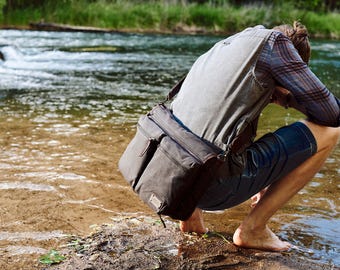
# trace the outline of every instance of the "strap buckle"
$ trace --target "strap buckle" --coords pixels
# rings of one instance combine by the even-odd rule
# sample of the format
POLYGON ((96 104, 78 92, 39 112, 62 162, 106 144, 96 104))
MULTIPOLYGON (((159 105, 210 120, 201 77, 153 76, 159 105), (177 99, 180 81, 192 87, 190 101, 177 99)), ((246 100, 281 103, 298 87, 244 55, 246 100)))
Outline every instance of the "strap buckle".
POLYGON ((229 154, 231 151, 231 150, 228 146, 227 150, 222 152, 217 155, 217 159, 223 162, 226 162, 228 159, 229 154))

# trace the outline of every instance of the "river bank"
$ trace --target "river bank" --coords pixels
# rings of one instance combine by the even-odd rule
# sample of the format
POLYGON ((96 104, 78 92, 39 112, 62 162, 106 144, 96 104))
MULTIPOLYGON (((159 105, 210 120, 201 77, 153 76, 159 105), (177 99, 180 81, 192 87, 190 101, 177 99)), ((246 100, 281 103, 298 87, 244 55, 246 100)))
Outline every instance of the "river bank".
POLYGON ((89 26, 82 26, 67 24, 62 24, 51 22, 32 22, 27 25, 0 25, 0 29, 7 30, 21 30, 44 31, 49 31, 72 32, 77 32, 100 33, 125 33, 130 34, 134 33, 147 34, 165 34, 200 35, 218 35, 216 36, 225 35, 230 35, 234 32, 209 31, 203 27, 191 26, 183 25, 179 25, 172 29, 144 29, 124 28, 120 29, 104 28, 89 26))
POLYGON ((173 33, 216 34, 229 35, 242 30, 247 27, 260 24, 270 28, 278 24, 291 23, 295 20, 299 20, 308 27, 311 37, 333 39, 340 39, 340 15, 336 10, 332 12, 302 8, 294 5, 294 2, 283 1, 274 5, 257 3, 239 6, 230 4, 224 1, 219 4, 207 4, 183 3, 167 1, 95 1, 82 0, 78 1, 64 1, 60 2, 50 1, 45 1, 43 5, 34 6, 30 5, 17 7, 7 7, 4 2, 0 0, 0 8, 3 7, 3 14, 0 13, 0 25, 7 27, 27 28, 32 23, 44 22, 85 27, 83 26, 105 29, 112 31, 159 33, 173 33))
POLYGON ((250 270, 258 270, 262 269, 271 270, 279 269, 284 270, 334 270, 340 268, 329 264, 321 264, 300 256, 294 251, 282 253, 258 251, 260 250, 238 248, 232 244, 232 235, 224 232, 209 232, 202 236, 180 233, 177 224, 170 220, 166 221, 167 226, 166 230, 155 218, 140 215, 133 217, 123 216, 113 219, 113 223, 98 226, 91 235, 83 238, 71 238, 67 245, 58 253, 59 258, 66 258, 62 263, 46 267, 45 270, 61 270, 74 269, 83 270, 88 269, 95 270, 128 269, 144 269, 188 270, 217 269, 250 270))

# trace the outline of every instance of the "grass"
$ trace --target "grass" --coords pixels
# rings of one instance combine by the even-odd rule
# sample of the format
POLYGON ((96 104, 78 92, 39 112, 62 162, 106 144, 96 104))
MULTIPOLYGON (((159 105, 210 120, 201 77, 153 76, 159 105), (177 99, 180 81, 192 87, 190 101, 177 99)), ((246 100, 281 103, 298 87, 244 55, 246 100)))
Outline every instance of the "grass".
POLYGON ((329 14, 319 14, 312 12, 308 12, 303 19, 306 25, 316 25, 317 27, 310 28, 309 31, 313 36, 320 36, 318 37, 327 36, 332 38, 339 39, 340 37, 340 21, 339 19, 340 15, 338 14, 333 13, 329 14))
POLYGON ((6 4, 6 0, 0 0, 0 22, 4 20, 3 14, 2 10, 4 5, 6 4))
MULTIPOLYGON (((172 31, 180 26, 199 29, 207 33, 232 33, 241 30, 246 27, 258 24, 262 24, 269 28, 284 23, 290 23, 299 18, 309 29, 312 35, 325 37, 340 38, 340 14, 336 12, 331 13, 308 11, 295 8, 291 1, 273 5, 263 5, 257 4, 245 5, 240 7, 234 6, 225 1, 218 5, 206 4, 201 5, 195 4, 188 4, 184 5, 177 3, 172 4, 168 1, 157 1, 153 0, 145 1, 95 0, 78 0, 50 1, 45 5, 34 8, 12 10, 6 14, 0 14, 0 24, 20 26, 28 25, 29 23, 42 21, 67 24, 108 28, 118 30, 159 31, 172 31)), ((0 7, 4 5, 5 0, 0 0, 0 7)))

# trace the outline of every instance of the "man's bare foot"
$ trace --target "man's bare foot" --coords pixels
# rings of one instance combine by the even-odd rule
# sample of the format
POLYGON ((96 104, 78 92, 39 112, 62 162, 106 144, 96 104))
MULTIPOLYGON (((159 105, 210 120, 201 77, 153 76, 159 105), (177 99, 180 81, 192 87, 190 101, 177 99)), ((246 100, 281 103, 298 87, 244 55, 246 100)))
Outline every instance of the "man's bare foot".
POLYGON ((207 232, 208 230, 209 229, 205 228, 203 219, 202 210, 198 208, 196 208, 190 218, 185 221, 180 221, 180 230, 183 232, 194 232, 199 234, 203 234, 207 232))
POLYGON ((267 226, 262 230, 248 230, 241 225, 235 232, 233 236, 233 240, 235 245, 246 248, 252 248, 270 251, 285 251, 289 250, 292 246, 290 243, 280 240, 267 226))

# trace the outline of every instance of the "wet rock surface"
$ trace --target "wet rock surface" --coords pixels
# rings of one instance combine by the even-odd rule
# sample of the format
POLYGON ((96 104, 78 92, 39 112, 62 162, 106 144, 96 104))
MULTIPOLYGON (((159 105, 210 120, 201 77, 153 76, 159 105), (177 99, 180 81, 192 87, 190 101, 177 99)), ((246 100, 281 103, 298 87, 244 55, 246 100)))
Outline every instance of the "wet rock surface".
POLYGON ((60 253, 67 258, 62 263, 45 267, 43 269, 55 270, 78 269, 84 270, 127 269, 199 269, 319 269, 340 269, 332 265, 322 265, 298 256, 292 253, 279 253, 265 252, 256 250, 239 248, 232 244, 230 235, 214 232, 209 233, 202 236, 180 233, 177 223, 169 220, 166 221, 166 229, 156 218, 144 217, 127 217, 115 218, 112 223, 95 227, 92 234, 84 238, 72 237, 67 244, 60 249, 60 253))

